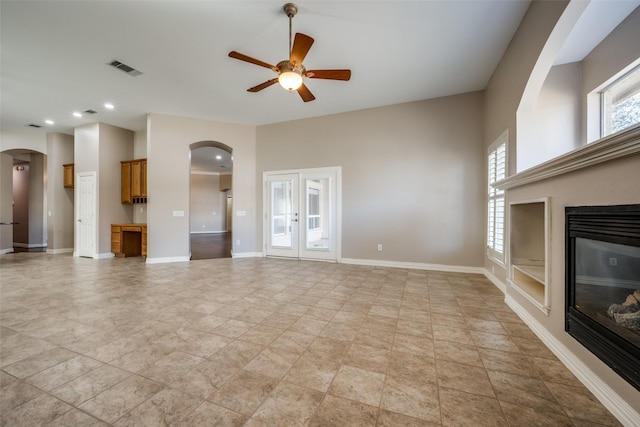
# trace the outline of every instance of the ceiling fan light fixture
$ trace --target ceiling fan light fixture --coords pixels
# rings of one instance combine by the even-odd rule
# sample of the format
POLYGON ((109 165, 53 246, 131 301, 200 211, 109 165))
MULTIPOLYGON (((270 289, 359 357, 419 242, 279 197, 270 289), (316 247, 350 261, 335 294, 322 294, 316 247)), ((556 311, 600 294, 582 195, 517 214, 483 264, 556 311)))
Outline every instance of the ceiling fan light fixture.
POLYGON ((285 71, 280 74, 278 78, 279 83, 285 90, 292 91, 296 90, 302 85, 303 79, 300 73, 292 70, 288 70, 290 71, 285 71))

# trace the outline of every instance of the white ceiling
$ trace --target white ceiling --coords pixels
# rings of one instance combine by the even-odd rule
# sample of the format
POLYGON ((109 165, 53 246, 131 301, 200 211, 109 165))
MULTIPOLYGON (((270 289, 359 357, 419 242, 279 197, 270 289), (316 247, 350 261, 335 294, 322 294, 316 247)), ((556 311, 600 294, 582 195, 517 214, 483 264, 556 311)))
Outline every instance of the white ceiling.
MULTIPOLYGON (((39 129, 27 128, 34 132, 62 132, 72 134, 74 126, 99 121, 134 130, 146 129, 146 114, 150 112, 252 125, 260 125, 483 90, 531 2, 527 0, 369 1, 297 1, 299 11, 293 22, 293 31, 311 35, 316 40, 304 62, 307 69, 350 68, 353 76, 349 82, 312 79, 305 82, 317 99, 304 104, 299 96, 275 85, 255 94, 245 90, 276 76, 271 70, 227 57, 232 49, 274 65, 288 56, 288 19, 281 9, 286 1, 8 1, 0 1, 1 101, 1 125, 3 130, 20 129, 31 123, 43 126, 39 129), (106 64, 116 59, 144 73, 134 78, 106 64), (75 118, 72 111, 97 110, 97 114, 75 118), (107 111, 102 105, 111 101, 117 108, 107 111), (45 125, 44 119, 54 120, 56 125, 45 125)), ((640 0, 594 0, 583 16, 590 18, 572 34, 559 63, 580 60, 639 4, 640 0)))
POLYGON ((150 112, 254 125, 292 120, 437 97, 483 89, 527 9, 530 0, 494 1, 298 1, 299 12, 293 21, 293 31, 309 35, 316 40, 303 64, 309 69, 351 68, 353 77, 347 82, 312 79, 306 83, 317 99, 304 104, 297 93, 288 93, 276 85, 255 94, 245 90, 276 76, 271 70, 227 57, 232 49, 272 64, 288 57, 288 19, 282 10, 283 1, 1 1, 2 102, 2 128, 23 127, 28 123, 41 124, 49 118, 57 124, 41 130, 71 133, 78 124, 100 121, 137 131, 146 127, 145 115, 150 112), (134 78, 105 64, 116 59, 145 73, 134 78), (99 113, 77 120, 70 113, 91 109, 99 113), (114 102, 116 110, 104 111, 103 102, 114 102))

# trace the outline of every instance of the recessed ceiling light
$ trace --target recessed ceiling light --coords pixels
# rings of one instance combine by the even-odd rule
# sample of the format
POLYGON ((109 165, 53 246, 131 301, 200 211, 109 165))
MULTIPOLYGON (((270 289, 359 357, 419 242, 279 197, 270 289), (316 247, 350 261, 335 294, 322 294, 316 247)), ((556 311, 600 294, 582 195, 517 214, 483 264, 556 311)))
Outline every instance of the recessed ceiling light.
POLYGON ((45 123, 48 125, 53 125, 56 123, 52 120, 48 119, 44 121, 46 122, 45 123))
POLYGON ((113 104, 111 103, 106 103, 105 102, 104 107, 107 109, 111 110, 115 108, 113 104))
POLYGON ((219 160, 223 159, 222 158, 222 156, 220 155, 216 155, 216 159, 219 160))
POLYGON ((82 117, 82 114, 78 112, 73 112, 73 114, 72 112, 73 116, 78 118, 82 117))

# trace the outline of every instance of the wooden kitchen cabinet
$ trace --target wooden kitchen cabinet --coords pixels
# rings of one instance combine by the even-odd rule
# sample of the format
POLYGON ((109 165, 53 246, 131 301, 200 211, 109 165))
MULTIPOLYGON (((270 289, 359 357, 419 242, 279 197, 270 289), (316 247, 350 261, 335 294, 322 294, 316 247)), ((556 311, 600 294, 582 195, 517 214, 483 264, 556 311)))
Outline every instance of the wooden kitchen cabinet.
POLYGON ((63 178, 63 186, 66 188, 74 188, 74 164, 63 164, 64 171, 63 178))
POLYGON ((147 181, 146 177, 147 167, 147 159, 136 159, 134 160, 121 161, 121 203, 125 204, 142 203, 147 203, 147 181))
POLYGON ((115 255, 117 257, 140 256, 147 256, 147 224, 111 224, 111 250, 115 255))

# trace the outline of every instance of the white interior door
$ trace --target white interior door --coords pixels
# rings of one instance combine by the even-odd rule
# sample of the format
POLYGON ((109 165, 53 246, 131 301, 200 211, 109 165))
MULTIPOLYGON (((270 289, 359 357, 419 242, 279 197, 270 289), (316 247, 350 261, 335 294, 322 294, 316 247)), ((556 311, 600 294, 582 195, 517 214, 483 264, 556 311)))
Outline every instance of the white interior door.
POLYGON ((76 178, 76 226, 75 230, 76 240, 76 246, 75 255, 82 257, 96 257, 96 232, 97 228, 96 219, 96 176, 95 172, 86 172, 84 173, 79 173, 76 178))
POLYGON ((340 168, 323 168, 321 169, 308 169, 285 173, 274 172, 265 174, 265 224, 265 255, 270 256, 279 256, 295 258, 332 260, 337 261, 340 256, 340 199, 339 194, 340 168))

